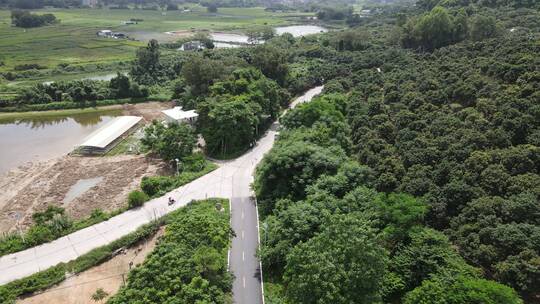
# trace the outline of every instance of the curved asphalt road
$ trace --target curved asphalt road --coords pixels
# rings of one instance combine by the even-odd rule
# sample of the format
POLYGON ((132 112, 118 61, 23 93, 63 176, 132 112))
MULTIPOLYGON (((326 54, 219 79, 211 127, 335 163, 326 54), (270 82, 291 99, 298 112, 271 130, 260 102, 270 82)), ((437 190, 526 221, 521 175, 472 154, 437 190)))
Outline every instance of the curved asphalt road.
MULTIPOLYGON (((230 198, 231 202, 231 225, 237 236, 233 239, 230 254, 230 271, 236 276, 233 285, 233 297, 236 304, 254 304, 263 303, 260 264, 255 255, 259 244, 257 211, 255 202, 250 199, 252 195, 250 188, 255 167, 262 158, 273 146, 277 125, 274 125, 252 150, 237 159, 223 164, 216 170, 159 198, 149 201, 141 208, 127 211, 104 222, 83 229, 48 243, 6 256, 0 257, 0 285, 25 277, 63 262, 68 262, 96 248, 110 243, 135 230, 142 225, 184 206, 191 201, 214 197, 230 198), (168 207, 168 199, 171 195, 178 202, 168 207)), ((291 107, 310 100, 322 91, 322 86, 311 89, 292 103, 291 107)))

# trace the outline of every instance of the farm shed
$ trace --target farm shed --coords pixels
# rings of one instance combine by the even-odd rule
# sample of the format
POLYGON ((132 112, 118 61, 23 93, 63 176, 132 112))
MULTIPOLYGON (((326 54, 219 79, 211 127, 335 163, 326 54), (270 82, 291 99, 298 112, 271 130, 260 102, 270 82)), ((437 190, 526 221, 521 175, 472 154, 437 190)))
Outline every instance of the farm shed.
POLYGON ((88 136, 80 146, 79 144, 77 151, 81 154, 102 154, 107 152, 115 146, 122 138, 131 133, 138 126, 142 119, 142 117, 132 116, 120 116, 112 120, 88 136))
POLYGON ((165 117, 167 122, 170 123, 183 123, 181 122, 192 124, 196 122, 198 115, 195 110, 183 111, 181 107, 178 106, 171 109, 165 110, 161 112, 165 115, 165 117))

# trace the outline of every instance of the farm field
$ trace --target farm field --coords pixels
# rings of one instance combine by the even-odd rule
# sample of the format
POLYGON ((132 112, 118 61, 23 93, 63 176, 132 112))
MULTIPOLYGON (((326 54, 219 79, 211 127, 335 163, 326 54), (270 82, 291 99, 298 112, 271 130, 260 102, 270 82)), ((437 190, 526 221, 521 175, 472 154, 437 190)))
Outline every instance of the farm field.
POLYGON ((177 39, 164 33, 168 31, 187 30, 217 30, 228 31, 241 30, 254 25, 283 25, 298 21, 299 17, 310 14, 266 12, 263 8, 220 8, 218 13, 214 14, 207 13, 205 7, 195 6, 190 8, 192 12, 172 11, 160 11, 133 9, 43 9, 33 11, 37 13, 51 13, 61 20, 59 24, 37 28, 25 29, 10 26, 10 10, 0 10, 0 60, 5 64, 0 67, 0 71, 10 71, 15 65, 34 63, 50 68, 54 68, 59 64, 82 65, 89 64, 111 64, 116 62, 130 60, 134 55, 136 48, 144 45, 145 41, 153 38, 164 41, 177 39), (121 40, 97 37, 96 32, 102 29, 107 29, 124 32, 139 41, 121 40), (132 19, 143 19, 137 24, 125 25, 121 22, 132 19))

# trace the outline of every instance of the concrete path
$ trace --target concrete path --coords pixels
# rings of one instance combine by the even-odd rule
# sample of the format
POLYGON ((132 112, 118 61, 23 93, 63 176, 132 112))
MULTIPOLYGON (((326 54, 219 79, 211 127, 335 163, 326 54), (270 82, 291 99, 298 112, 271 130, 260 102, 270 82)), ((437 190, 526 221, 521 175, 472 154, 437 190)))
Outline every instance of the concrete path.
MULTIPOLYGON (((276 132, 276 124, 258 142, 255 147, 239 158, 222 164, 219 168, 208 174, 159 198, 149 201, 141 208, 127 211, 106 221, 78 231, 49 243, 12 254, 0 257, 0 285, 25 277, 63 262, 68 262, 96 248, 103 246, 172 211, 185 206, 189 201, 215 197, 231 199, 231 223, 236 235, 232 242, 230 257, 230 270, 234 273, 233 294, 235 302, 239 304, 247 303, 252 304, 263 303, 260 264, 255 255, 258 245, 258 223, 256 205, 251 199, 250 185, 253 180, 253 173, 257 164, 272 147, 276 132), (177 202, 173 205, 168 207, 168 199, 171 195, 177 202)), ((292 107, 299 103, 308 101, 322 91, 322 86, 311 89, 292 103, 292 107)))

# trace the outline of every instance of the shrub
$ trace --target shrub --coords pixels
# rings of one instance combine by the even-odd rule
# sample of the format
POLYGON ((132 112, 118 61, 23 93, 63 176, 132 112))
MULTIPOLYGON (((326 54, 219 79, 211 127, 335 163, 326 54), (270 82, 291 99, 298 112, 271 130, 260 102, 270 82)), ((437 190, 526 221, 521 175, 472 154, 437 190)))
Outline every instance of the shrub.
POLYGON ((148 195, 146 193, 136 190, 133 191, 128 194, 128 205, 130 209, 133 208, 141 206, 149 199, 148 195))
POLYGON ((46 67, 38 64, 33 63, 31 64, 22 64, 14 66, 13 70, 14 69, 16 71, 22 71, 36 69, 46 69, 46 67))

